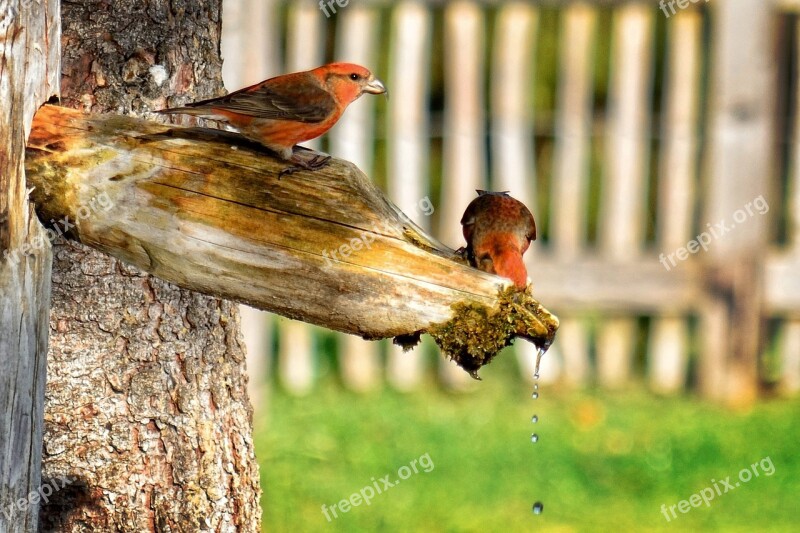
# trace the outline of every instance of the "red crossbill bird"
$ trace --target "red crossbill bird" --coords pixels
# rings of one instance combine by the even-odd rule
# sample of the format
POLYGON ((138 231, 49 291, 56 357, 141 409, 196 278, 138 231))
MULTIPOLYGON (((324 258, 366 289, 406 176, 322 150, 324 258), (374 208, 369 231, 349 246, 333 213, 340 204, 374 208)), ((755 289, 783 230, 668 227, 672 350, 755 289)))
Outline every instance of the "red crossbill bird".
POLYGON ((385 85, 363 66, 347 63, 331 63, 311 70, 278 76, 234 92, 222 97, 192 103, 182 107, 162 110, 158 113, 194 115, 228 124, 244 136, 259 143, 297 166, 283 170, 281 174, 301 169, 315 170, 325 165, 331 157, 316 153, 312 159, 304 158, 293 152, 293 147, 297 144, 323 135, 337 122, 348 105, 365 93, 376 94, 387 93, 385 85))
POLYGON ((466 251, 472 265, 481 270, 510 279, 520 290, 527 286, 527 272, 522 258, 531 241, 536 239, 536 229, 534 217, 525 205, 504 192, 492 192, 477 190, 478 196, 468 206, 461 220, 467 245, 466 251))

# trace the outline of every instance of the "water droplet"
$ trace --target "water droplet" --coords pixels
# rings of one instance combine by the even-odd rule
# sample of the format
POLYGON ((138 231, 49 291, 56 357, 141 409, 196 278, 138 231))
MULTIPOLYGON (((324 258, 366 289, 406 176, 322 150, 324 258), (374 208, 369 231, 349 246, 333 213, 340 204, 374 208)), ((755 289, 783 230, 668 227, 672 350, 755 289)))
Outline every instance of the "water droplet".
POLYGON ((537 355, 535 367, 534 377, 537 379, 539 378, 539 369, 541 360, 543 355, 544 355, 545 351, 542 347, 537 347, 537 355))
POLYGON ((531 441, 532 443, 536 443, 539 439, 538 434, 535 433, 531 435, 531 441))
POLYGON ((533 392, 532 395, 532 399, 538 399, 539 395, 539 393, 537 392, 533 392))
POLYGON ((539 386, 538 384, 534 384, 534 390, 538 390, 539 386))
POLYGON ((532 424, 533 423, 537 423, 539 419, 537 415, 533 415, 531 419, 532 424))
POLYGON ((533 513, 537 515, 541 514, 543 511, 543 505, 541 502, 537 502, 533 504, 532 509, 533 513))

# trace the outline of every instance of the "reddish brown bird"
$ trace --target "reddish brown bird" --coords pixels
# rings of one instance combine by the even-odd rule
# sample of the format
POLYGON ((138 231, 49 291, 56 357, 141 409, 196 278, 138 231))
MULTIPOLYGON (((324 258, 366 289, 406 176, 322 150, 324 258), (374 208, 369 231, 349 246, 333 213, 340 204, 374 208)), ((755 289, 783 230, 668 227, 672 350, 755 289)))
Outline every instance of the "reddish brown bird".
POLYGON ((293 147, 297 144, 323 135, 337 122, 348 105, 365 93, 382 94, 387 92, 383 83, 364 67, 348 63, 332 63, 307 71, 278 76, 221 97, 193 103, 183 107, 158 111, 170 114, 176 113, 193 115, 229 124, 246 137, 263 145, 283 158, 302 168, 314 170, 323 166, 330 158, 319 153, 310 159, 301 157, 293 152, 293 147))
POLYGON ((473 265, 481 270, 511 279, 517 287, 523 289, 527 286, 527 272, 522 258, 531 241, 536 239, 536 229, 534 217, 525 205, 504 192, 493 192, 477 190, 478 196, 468 206, 461 220, 464 236, 467 242, 467 253, 473 265))

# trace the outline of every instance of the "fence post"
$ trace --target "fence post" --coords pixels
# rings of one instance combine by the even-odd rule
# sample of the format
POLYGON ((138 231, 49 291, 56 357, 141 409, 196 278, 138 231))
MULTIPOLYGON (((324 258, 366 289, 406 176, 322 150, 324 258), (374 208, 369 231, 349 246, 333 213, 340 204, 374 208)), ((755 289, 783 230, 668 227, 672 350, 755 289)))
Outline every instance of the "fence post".
POLYGON ((709 147, 705 164, 707 191, 700 230, 710 232, 714 241, 702 258, 706 264, 706 296, 701 310, 703 342, 699 374, 701 393, 707 397, 745 403, 755 399, 758 382, 758 358, 762 345, 764 258, 769 239, 769 219, 754 209, 754 201, 762 196, 769 203, 774 182, 773 153, 775 81, 772 47, 773 4, 762 0, 727 0, 713 5, 712 81, 710 97, 709 147))
POLYGON ((52 257, 50 244, 28 200, 28 187, 23 169, 25 143, 34 114, 39 105, 58 90, 60 26, 58 0, 32 2, 14 0, 4 4, 0 16, 0 55, 3 65, 0 69, 0 532, 36 531, 38 527, 39 495, 37 491, 41 483, 41 454, 43 431, 43 411, 49 324, 50 280, 52 257))

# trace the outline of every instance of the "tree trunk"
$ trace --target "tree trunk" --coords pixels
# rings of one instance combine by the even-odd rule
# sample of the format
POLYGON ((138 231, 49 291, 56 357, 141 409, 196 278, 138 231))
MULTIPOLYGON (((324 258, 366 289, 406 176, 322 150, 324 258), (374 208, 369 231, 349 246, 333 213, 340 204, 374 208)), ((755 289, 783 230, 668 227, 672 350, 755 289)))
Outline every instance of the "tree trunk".
MULTIPOLYGON (((246 392, 245 358, 236 305, 178 288, 78 244, 59 242, 54 248, 50 352, 46 400, 43 472, 59 489, 42 509, 41 528, 60 531, 258 531, 260 519, 258 469, 254 456, 251 432, 252 412, 246 392)), ((62 11, 63 35, 62 103, 94 112, 136 113, 165 106, 167 98, 177 94, 187 101, 221 94, 220 2, 108 0, 65 4, 62 11)), ((63 230, 63 221, 47 221, 56 230, 63 230)), ((104 205, 102 197, 87 210, 104 205)))
POLYGON ((28 187, 23 170, 25 143, 35 111, 49 96, 57 91, 58 53, 58 1, 50 0, 35 3, 23 0, 0 0, 0 253, 0 389, 0 532, 35 531, 40 498, 42 421, 47 346, 51 248, 27 198, 28 187))

